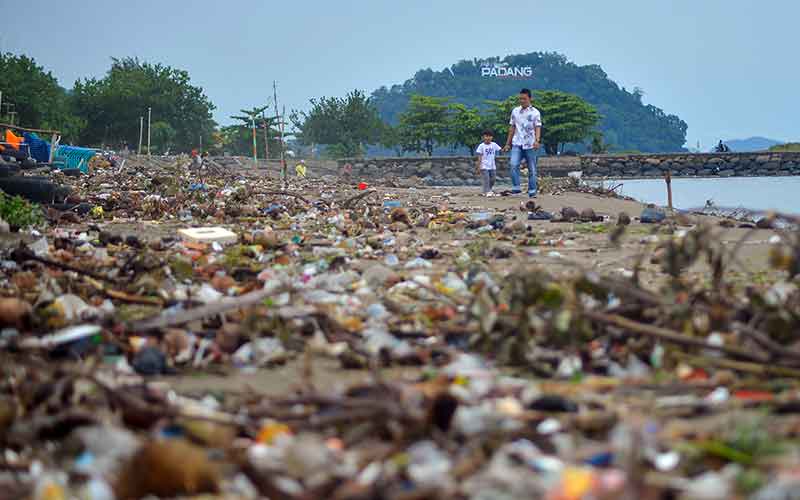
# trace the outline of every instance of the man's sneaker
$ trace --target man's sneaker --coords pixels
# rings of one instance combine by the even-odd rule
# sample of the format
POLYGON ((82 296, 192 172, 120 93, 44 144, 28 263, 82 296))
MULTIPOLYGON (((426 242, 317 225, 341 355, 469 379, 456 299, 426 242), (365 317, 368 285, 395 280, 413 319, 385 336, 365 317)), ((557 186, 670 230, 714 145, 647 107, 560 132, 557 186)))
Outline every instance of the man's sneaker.
POLYGON ((537 194, 535 193, 530 193, 528 194, 529 198, 533 199, 537 198, 537 194))
POLYGON ((518 195, 522 193, 521 190, 512 190, 512 195, 518 195))

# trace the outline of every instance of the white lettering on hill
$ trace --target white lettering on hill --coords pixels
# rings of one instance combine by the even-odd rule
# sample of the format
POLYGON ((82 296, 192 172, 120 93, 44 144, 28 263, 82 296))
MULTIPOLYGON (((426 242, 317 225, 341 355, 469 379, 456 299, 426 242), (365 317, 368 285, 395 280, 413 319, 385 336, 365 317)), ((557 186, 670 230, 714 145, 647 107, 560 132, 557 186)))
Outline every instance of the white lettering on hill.
POLYGON ((533 75, 533 68, 530 66, 508 66, 506 62, 502 64, 485 65, 481 67, 481 77, 487 77, 517 79, 531 78, 533 75))

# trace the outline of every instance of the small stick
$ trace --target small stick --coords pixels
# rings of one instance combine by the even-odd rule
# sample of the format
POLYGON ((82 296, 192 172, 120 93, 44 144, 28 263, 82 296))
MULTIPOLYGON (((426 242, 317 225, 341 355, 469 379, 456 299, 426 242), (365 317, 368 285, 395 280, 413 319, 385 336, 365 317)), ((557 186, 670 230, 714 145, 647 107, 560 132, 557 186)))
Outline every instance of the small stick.
POLYGON ((69 265, 38 256, 22 244, 18 248, 13 251, 11 256, 13 260, 19 263, 27 261, 35 261, 51 267, 54 267, 62 270, 74 272, 80 275, 87 276, 96 280, 114 284, 118 284, 116 280, 85 270, 69 265))
POLYGON ((280 288, 276 290, 257 290, 235 298, 227 297, 215 302, 210 303, 204 306, 175 313, 161 314, 151 318, 135 322, 129 325, 133 331, 145 331, 183 324, 232 310, 256 305, 268 297, 282 293, 284 289, 280 288))
POLYGON ((771 339, 766 333, 762 332, 751 326, 740 322, 733 322, 734 329, 750 337, 762 347, 778 358, 788 358, 796 361, 800 360, 800 352, 791 348, 783 346, 771 339))
POLYGON ((350 208, 351 204, 356 203, 369 196, 378 192, 375 189, 360 193, 345 200, 342 204, 342 208, 350 208))
POLYGON ((737 361, 707 357, 694 356, 683 353, 675 353, 677 357, 684 359, 690 363, 703 367, 711 366, 739 371, 764 376, 771 376, 795 378, 800 378, 800 370, 768 364, 763 364, 752 362, 737 361))
POLYGON ((668 206, 670 212, 673 212, 672 192, 671 185, 671 171, 667 170, 665 174, 665 180, 667 188, 668 206))
POLYGON ((760 356, 748 350, 736 347, 723 345, 713 345, 708 343, 703 339, 685 335, 666 328, 645 324, 617 315, 585 310, 584 315, 595 321, 615 326, 634 333, 652 337, 677 344, 715 350, 731 355, 757 362, 765 362, 769 361, 764 356, 760 356))

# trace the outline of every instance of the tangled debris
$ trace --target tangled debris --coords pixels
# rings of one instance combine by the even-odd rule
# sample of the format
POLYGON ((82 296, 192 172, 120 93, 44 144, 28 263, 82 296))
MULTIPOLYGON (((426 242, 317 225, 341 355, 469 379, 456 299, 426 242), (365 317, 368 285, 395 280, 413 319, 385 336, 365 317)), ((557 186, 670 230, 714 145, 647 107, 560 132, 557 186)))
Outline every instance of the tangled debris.
POLYGON ((72 178, 76 206, 89 205, 87 212, 49 212, 50 225, 23 234, 4 250, 0 263, 0 359, 0 433, 3 449, 0 482, 13 497, 117 499, 212 495, 225 498, 324 499, 385 499, 790 498, 800 491, 797 460, 800 305, 800 236, 793 230, 738 229, 732 242, 712 220, 686 221, 670 218, 648 227, 620 215, 618 225, 600 209, 560 210, 562 225, 528 217, 544 210, 535 203, 507 203, 505 209, 471 210, 447 193, 381 187, 380 181, 362 191, 331 178, 297 180, 287 192, 276 179, 243 170, 206 172, 200 186, 187 163, 152 161, 97 168, 91 176, 72 178), (210 372, 235 381, 239 374, 271 374, 292 365, 297 375, 283 390, 233 383, 220 387, 181 391, 179 382, 210 372), (740 260, 755 234, 768 237, 769 265, 749 272, 740 260), (232 243, 213 235, 184 238, 177 230, 190 226, 224 228, 238 236, 232 243), (358 383, 336 384, 350 372, 365 375, 358 383))

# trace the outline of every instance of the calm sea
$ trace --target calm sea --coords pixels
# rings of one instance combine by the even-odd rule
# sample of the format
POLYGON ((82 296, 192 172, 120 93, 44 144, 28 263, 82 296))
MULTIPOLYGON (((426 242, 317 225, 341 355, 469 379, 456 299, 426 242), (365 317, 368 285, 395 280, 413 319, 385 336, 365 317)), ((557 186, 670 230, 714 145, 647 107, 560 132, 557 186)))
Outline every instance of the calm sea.
MULTIPOLYGON (((716 207, 730 209, 745 209, 757 213, 769 210, 795 214, 800 214, 800 176, 783 177, 688 178, 672 179, 673 206, 678 209, 688 210, 705 207, 707 201, 711 201, 716 207)), ((643 179, 639 180, 607 180, 602 183, 607 187, 623 184, 617 192, 634 198, 642 202, 666 206, 667 202, 666 185, 664 179, 643 179)))

